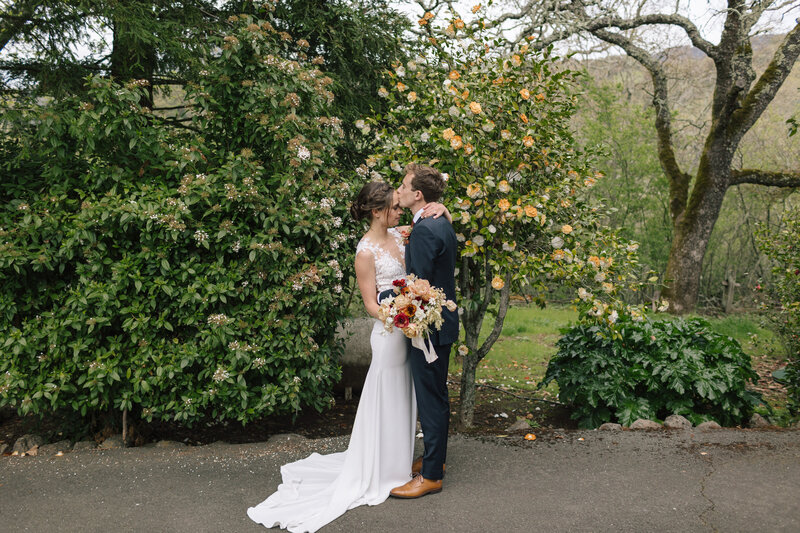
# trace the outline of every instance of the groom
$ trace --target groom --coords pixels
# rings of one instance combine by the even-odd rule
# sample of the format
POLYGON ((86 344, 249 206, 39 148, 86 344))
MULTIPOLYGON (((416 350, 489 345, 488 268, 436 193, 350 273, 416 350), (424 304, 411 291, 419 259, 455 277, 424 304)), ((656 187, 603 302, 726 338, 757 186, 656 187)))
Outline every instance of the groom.
MULTIPOLYGON (((433 363, 427 363, 423 351, 413 347, 407 338, 407 347, 414 384, 420 421, 423 433, 424 455, 414 461, 411 471, 417 475, 404 485, 391 490, 391 496, 402 498, 414 498, 441 491, 446 455, 449 419, 449 397, 447 387, 449 357, 452 344, 457 341, 459 332, 459 315, 444 308, 442 312, 443 324, 440 331, 430 331, 430 340, 438 357, 433 363)), ((456 302, 454 273, 457 255, 457 240, 452 226, 445 217, 421 217, 424 206, 429 203, 439 201, 445 186, 445 179, 439 171, 429 166, 412 164, 406 167, 404 180, 396 193, 396 199, 401 207, 410 209, 414 214, 411 230, 405 250, 406 271, 430 282, 432 286, 443 289, 447 298, 456 302)))

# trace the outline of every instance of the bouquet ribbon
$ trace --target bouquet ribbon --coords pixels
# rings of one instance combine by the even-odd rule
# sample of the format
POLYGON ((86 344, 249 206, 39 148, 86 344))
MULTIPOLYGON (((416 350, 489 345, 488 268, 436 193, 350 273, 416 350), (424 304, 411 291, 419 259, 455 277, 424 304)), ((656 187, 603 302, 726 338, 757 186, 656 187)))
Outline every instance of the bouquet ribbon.
POLYGON ((427 363, 431 363, 439 359, 430 340, 429 334, 426 334, 425 339, 421 337, 412 337, 411 342, 412 346, 422 351, 423 352, 427 363))

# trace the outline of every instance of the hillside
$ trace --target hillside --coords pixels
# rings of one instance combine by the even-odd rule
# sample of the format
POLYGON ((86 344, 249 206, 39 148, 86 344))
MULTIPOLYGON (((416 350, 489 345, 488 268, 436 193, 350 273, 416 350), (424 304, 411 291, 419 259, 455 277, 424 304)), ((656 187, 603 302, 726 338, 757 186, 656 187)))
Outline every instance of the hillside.
MULTIPOLYGON (((674 119, 675 139, 680 161, 686 171, 692 172, 696 166, 702 144, 710 124, 710 106, 715 76, 714 62, 696 48, 686 46, 668 49, 664 53, 664 60, 670 80, 670 97, 674 119)), ((800 111, 800 65, 796 64, 793 71, 755 126, 745 137, 741 146, 741 165, 745 167, 758 167, 772 169, 796 169, 800 160, 800 136, 788 138, 786 120, 800 111)), ((627 98, 632 105, 650 106, 652 85, 649 75, 636 61, 626 56, 612 56, 583 62, 576 65, 583 69, 600 85, 620 85, 620 98, 627 98)), ((753 38, 753 66, 758 76, 764 71, 783 35, 761 35, 753 38)))

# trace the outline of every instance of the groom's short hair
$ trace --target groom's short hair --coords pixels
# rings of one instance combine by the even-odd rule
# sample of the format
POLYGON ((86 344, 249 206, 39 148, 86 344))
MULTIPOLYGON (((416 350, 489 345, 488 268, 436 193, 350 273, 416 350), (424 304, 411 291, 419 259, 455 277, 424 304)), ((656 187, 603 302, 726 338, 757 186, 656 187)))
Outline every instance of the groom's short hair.
POLYGON ((446 183, 444 178, 440 171, 430 166, 412 163, 405 166, 405 175, 412 174, 412 179, 411 184, 413 189, 421 192, 426 203, 440 201, 446 183))

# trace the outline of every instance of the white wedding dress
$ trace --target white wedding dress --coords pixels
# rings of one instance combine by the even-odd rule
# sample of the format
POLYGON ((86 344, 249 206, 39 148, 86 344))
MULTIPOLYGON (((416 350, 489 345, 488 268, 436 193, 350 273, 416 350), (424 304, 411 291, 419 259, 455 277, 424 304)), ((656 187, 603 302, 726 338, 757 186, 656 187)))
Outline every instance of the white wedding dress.
MULTIPOLYGON (((407 358, 405 338, 398 329, 388 334, 376 319, 371 334, 372 358, 360 399, 348 448, 345 452, 322 455, 314 453, 307 458, 281 466, 282 482, 275 493, 258 505, 247 510, 250 519, 269 527, 279 526, 295 533, 313 532, 334 520, 348 510, 361 505, 377 505, 386 500, 391 489, 409 481, 414 449, 414 437, 416 425, 416 404, 411 373, 407 358)), ((399 231, 389 229, 397 242, 398 256, 376 245, 365 237, 359 242, 356 253, 371 252, 375 260, 376 284, 379 292, 392 287, 392 281, 406 275, 402 259, 405 253, 399 231)))

